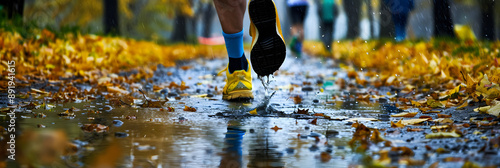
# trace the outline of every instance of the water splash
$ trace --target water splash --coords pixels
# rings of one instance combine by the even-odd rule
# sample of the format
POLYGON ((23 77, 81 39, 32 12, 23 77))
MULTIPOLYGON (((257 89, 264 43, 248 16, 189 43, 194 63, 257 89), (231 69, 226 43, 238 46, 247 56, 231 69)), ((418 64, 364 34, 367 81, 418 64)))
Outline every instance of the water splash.
POLYGON ((265 97, 268 98, 266 97, 270 97, 269 88, 271 82, 270 77, 272 75, 268 75, 266 76, 260 76, 258 77, 262 84, 264 88, 265 97))

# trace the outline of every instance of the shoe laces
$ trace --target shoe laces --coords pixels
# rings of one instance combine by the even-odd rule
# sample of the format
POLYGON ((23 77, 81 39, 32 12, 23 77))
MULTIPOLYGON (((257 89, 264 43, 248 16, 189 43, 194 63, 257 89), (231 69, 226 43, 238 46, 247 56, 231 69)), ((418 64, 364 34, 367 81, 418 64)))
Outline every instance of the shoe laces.
MULTIPOLYGON (((232 80, 236 79, 236 80, 240 79, 238 80, 243 80, 249 82, 246 78, 245 80, 246 75, 244 71, 236 71, 231 74, 229 75, 233 75, 236 77, 232 80)), ((218 72, 218 76, 222 73, 228 70, 228 67, 227 67, 222 70, 218 72)))

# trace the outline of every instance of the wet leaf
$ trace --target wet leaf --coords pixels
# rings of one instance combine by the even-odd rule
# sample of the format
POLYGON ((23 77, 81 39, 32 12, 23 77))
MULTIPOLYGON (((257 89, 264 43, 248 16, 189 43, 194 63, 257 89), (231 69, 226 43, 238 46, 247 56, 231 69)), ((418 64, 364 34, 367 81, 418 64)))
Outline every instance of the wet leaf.
POLYGON ((193 107, 185 106, 184 111, 194 112, 198 111, 193 107))
POLYGON ((297 95, 293 97, 293 100, 295 104, 301 104, 302 102, 302 98, 298 95, 297 95))
POLYGON ((317 118, 315 118, 308 123, 315 125, 317 124, 317 118))
POLYGON ((392 146, 391 151, 397 152, 400 156, 405 156, 409 157, 414 155, 413 149, 412 151, 410 148, 403 146, 399 147, 393 147, 392 146))
POLYGON ((385 141, 386 140, 382 138, 379 131, 376 129, 374 130, 373 131, 373 132, 370 138, 371 141, 375 143, 377 143, 385 141))
POLYGON ((486 111, 488 114, 493 115, 499 117, 500 117, 500 103, 497 103, 497 104, 490 108, 486 111))
POLYGON ((325 152, 321 152, 320 157, 321 162, 326 162, 330 161, 332 157, 329 153, 325 152))
POLYGON ((428 120, 429 119, 410 119, 408 120, 400 120, 401 122, 401 124, 406 125, 413 125, 421 123, 428 120))
POLYGON ((371 132, 364 124, 356 123, 351 126, 356 127, 356 130, 354 134, 353 135, 352 139, 348 142, 349 146, 357 152, 362 152, 366 151, 369 147, 370 143, 369 139, 370 139, 371 132))
POLYGON ((394 128, 402 128, 406 125, 402 124, 402 119, 399 120, 399 121, 395 123, 392 121, 391 122, 391 127, 394 128))
POLYGON ((427 105, 432 108, 444 108, 445 106, 440 102, 436 100, 432 99, 428 99, 427 101, 427 105))
POLYGON ((393 117, 406 117, 410 118, 416 116, 417 114, 417 112, 412 112, 414 113, 410 112, 402 112, 404 113, 400 113, 396 114, 390 116, 393 117))
POLYGON ((106 132, 109 130, 109 127, 104 125, 98 124, 84 124, 81 128, 83 131, 88 132, 95 132, 99 133, 106 132))
POLYGON ((365 121, 378 121, 378 119, 372 118, 351 118, 347 120, 344 121, 348 122, 352 122, 365 121))
POLYGON ((300 114, 308 114, 309 109, 297 109, 297 112, 295 113, 300 114))
POLYGON ((161 108, 166 101, 154 100, 146 100, 141 106, 141 107, 146 108, 161 108))
POLYGON ((128 94, 130 93, 126 90, 115 86, 108 86, 107 89, 107 91, 111 93, 124 94, 128 94))
POLYGON ((441 124, 450 123, 454 123, 454 121, 448 118, 437 118, 439 119, 435 119, 431 121, 441 124))
POLYGON ((461 137, 461 134, 460 134, 455 131, 451 131, 453 132, 436 132, 430 133, 425 136, 427 140, 428 139, 445 138, 456 138, 461 137))
POLYGON ((248 112, 252 115, 258 115, 257 110, 258 109, 255 109, 248 112))
POLYGON ((448 129, 451 127, 448 125, 441 125, 437 126, 431 126, 431 129, 434 130, 443 130, 448 129))
POLYGON ((437 114, 438 118, 451 118, 451 115, 441 114, 437 114))
POLYGON ((279 127, 275 125, 274 127, 270 128, 271 129, 275 131, 276 133, 279 129, 280 130, 283 128, 279 128, 279 127))
POLYGON ((58 114, 59 116, 64 117, 75 117, 76 115, 72 112, 68 111, 70 110, 65 110, 67 111, 58 114))

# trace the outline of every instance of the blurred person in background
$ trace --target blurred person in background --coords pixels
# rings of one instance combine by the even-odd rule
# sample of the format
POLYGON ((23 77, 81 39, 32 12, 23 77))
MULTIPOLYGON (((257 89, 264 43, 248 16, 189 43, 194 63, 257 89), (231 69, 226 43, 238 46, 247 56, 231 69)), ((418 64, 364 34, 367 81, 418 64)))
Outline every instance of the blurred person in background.
POLYGON ((324 45, 326 50, 330 53, 331 52, 333 47, 332 45, 333 37, 334 26, 335 16, 335 12, 338 11, 334 8, 336 7, 335 0, 316 0, 316 3, 318 7, 318 14, 321 28, 320 29, 320 38, 324 45))
POLYGON ((400 41, 404 40, 406 37, 406 28, 410 11, 413 9, 414 5, 414 1, 412 0, 384 0, 384 1, 389 8, 391 13, 392 18, 395 25, 395 29, 396 35, 395 40, 399 42, 400 41))
POLYGON ((287 5, 289 8, 289 13, 292 25, 291 30, 292 39, 290 44, 290 48, 293 53, 298 57, 300 58, 301 57, 302 47, 302 43, 304 39, 304 31, 303 24, 307 13, 308 5, 309 5, 307 0, 287 0, 287 5))

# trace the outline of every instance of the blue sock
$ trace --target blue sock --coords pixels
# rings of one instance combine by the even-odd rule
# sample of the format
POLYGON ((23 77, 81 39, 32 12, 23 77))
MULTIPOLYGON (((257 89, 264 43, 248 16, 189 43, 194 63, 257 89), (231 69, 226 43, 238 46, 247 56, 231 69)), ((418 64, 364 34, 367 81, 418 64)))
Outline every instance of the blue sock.
POLYGON ((223 32, 223 35, 225 42, 226 49, 229 57, 232 58, 238 58, 242 57, 244 53, 243 42, 243 30, 239 32, 232 34, 227 34, 223 32))

